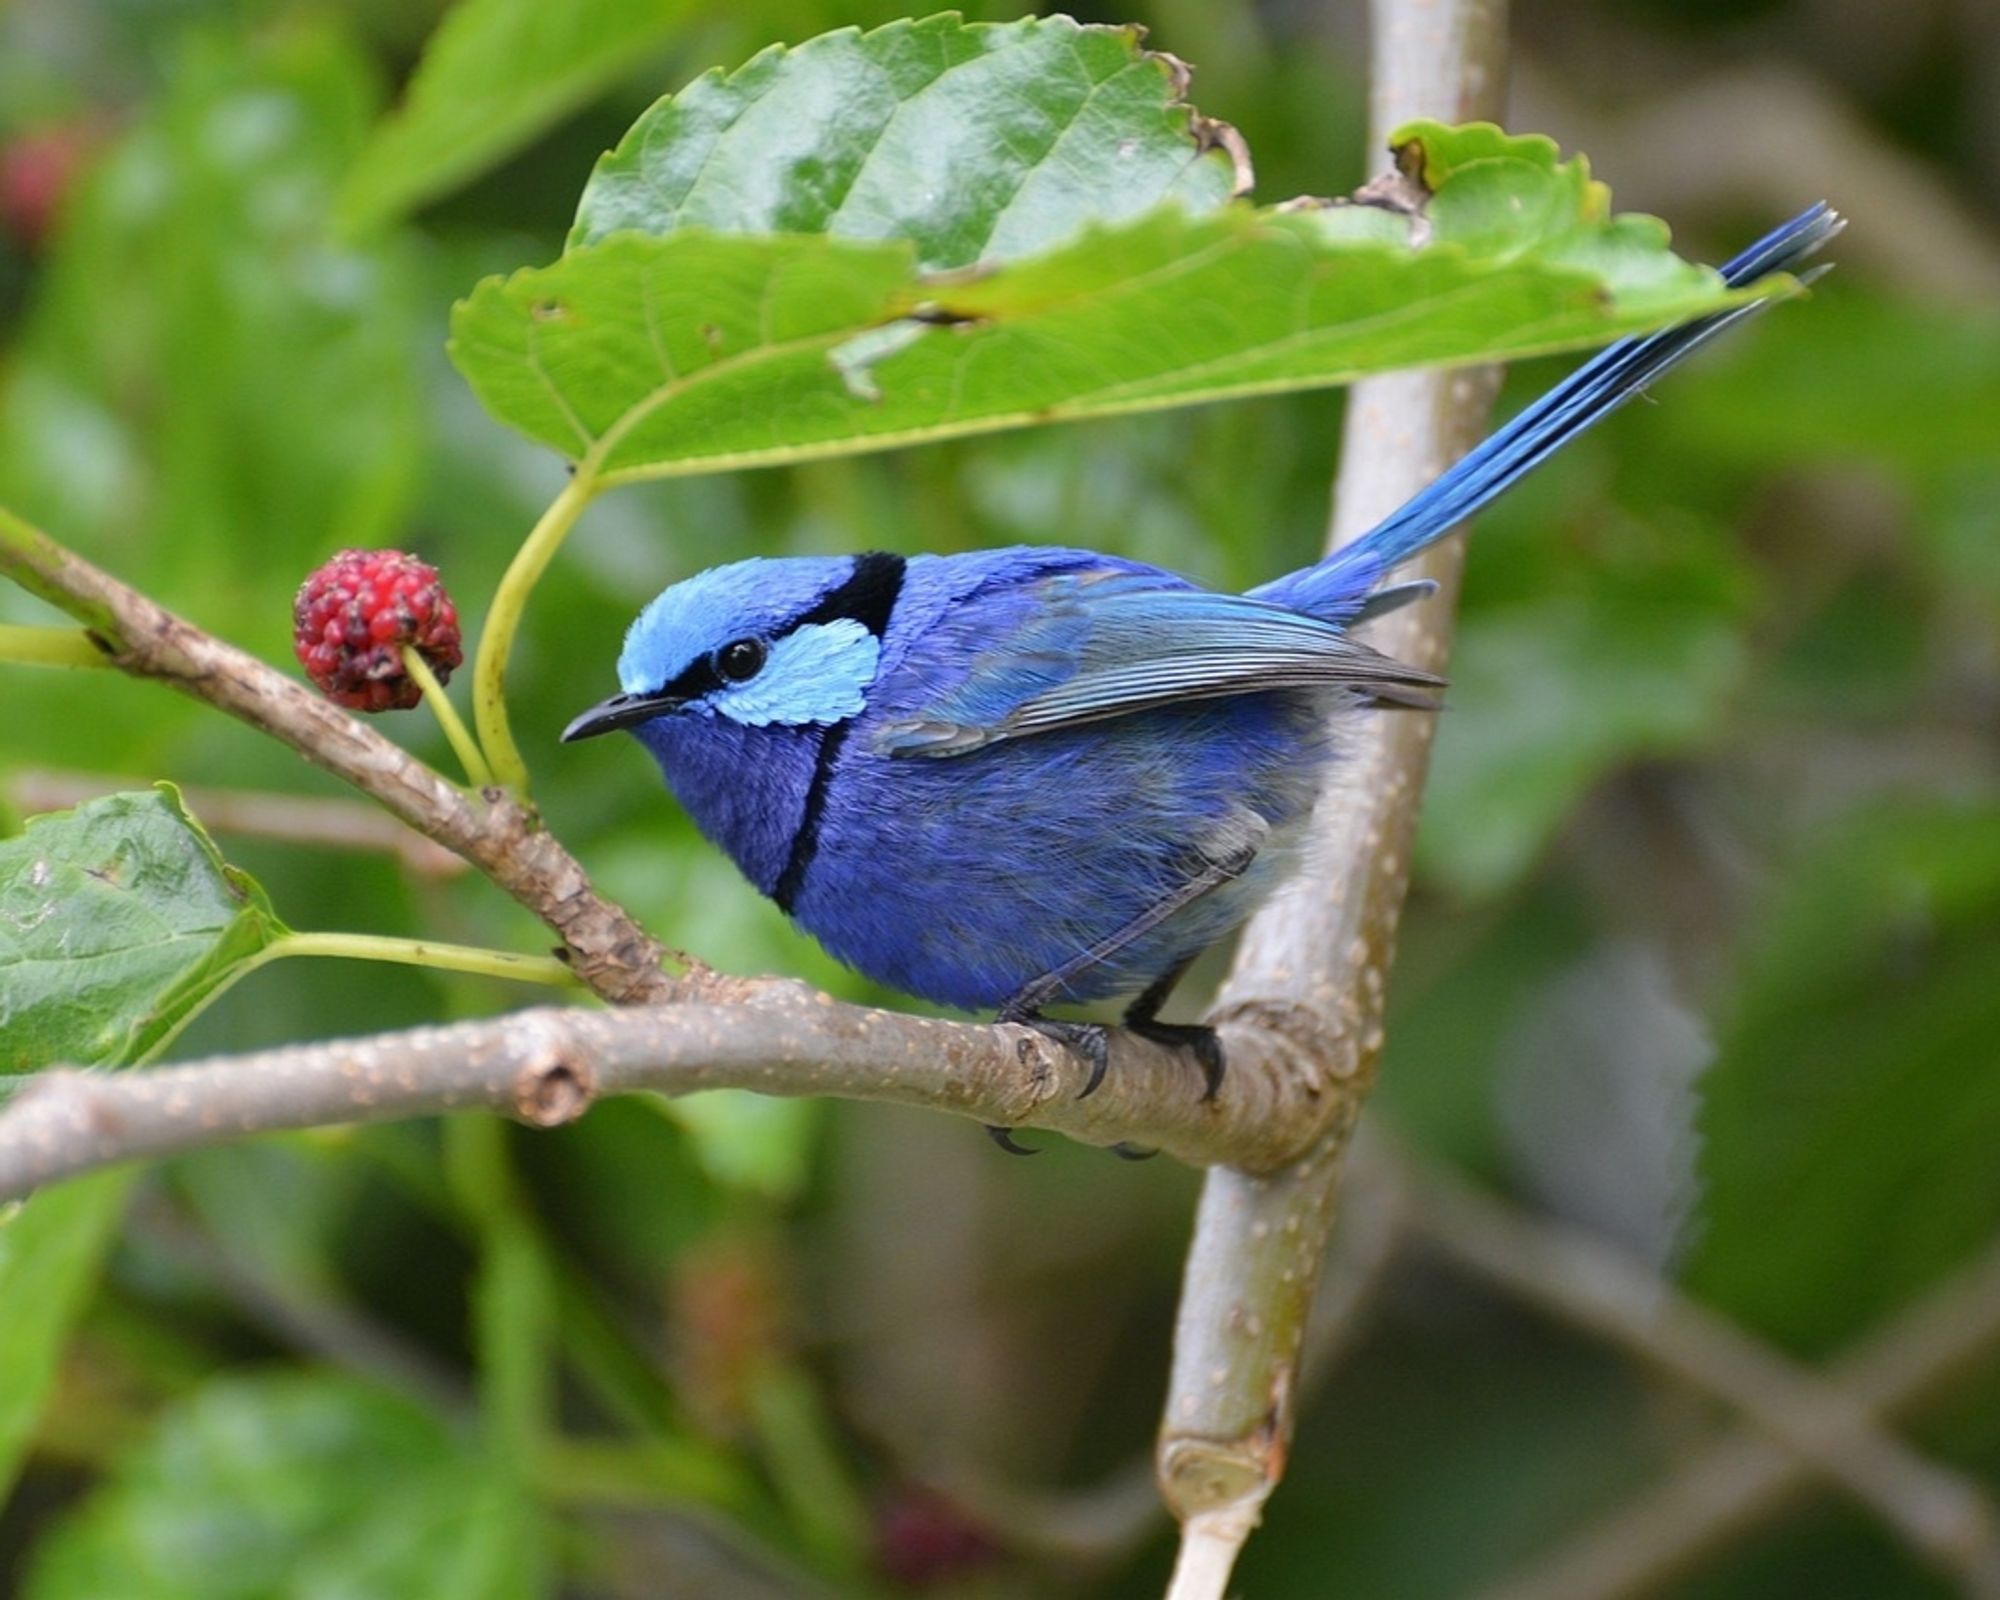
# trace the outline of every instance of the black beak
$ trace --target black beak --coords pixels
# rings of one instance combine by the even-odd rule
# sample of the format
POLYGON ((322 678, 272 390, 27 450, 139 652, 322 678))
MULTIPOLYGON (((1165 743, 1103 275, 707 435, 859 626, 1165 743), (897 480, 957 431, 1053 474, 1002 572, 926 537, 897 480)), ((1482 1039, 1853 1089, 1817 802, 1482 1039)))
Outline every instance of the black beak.
POLYGON ((563 743, 574 742, 636 725, 676 710, 687 702, 682 697, 653 692, 653 694, 616 694, 573 719, 560 736, 563 743))

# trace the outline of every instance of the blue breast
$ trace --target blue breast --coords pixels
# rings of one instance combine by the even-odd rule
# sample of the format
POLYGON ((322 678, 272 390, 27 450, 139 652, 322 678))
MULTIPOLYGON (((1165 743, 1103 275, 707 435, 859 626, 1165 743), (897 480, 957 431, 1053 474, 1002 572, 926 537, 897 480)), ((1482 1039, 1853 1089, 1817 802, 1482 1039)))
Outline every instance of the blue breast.
POLYGON ((972 1010, 998 1008, 1030 982, 1113 935, 1201 871, 1206 846, 1230 833, 1240 807, 1268 824, 1273 836, 1248 873, 1198 900, 1111 960, 1078 976, 1064 998, 1083 1001, 1136 991, 1234 929, 1290 865, 1288 845, 1313 804, 1324 754, 1327 705, 1318 696, 1271 694, 1165 710, 1002 744, 948 761, 893 759, 872 752, 863 727, 845 742, 827 794, 815 860, 792 906, 794 917, 835 955, 876 980, 942 1004, 972 1010))
POLYGON ((771 895, 783 873, 802 822, 820 745, 830 731, 817 725, 748 727, 723 717, 668 715, 640 725, 633 731, 657 761, 668 785, 706 837, 729 854, 743 874, 763 893, 771 895))

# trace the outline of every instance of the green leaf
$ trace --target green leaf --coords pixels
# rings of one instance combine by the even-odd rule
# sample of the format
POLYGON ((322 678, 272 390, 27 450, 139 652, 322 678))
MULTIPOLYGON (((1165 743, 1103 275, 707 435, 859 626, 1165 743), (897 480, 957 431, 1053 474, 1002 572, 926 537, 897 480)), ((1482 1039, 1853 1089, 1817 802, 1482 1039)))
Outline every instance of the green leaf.
MULTIPOLYGON (((974 275, 920 273, 914 246, 796 235, 619 234, 573 250, 555 265, 484 282, 454 311, 452 356, 492 413, 614 482, 801 460, 1024 425, 1331 384, 1394 368, 1500 358, 1583 345, 1733 303, 1714 274, 1671 256, 1661 226, 1645 218, 1602 219, 1601 191, 1542 139, 1505 139, 1506 153, 1453 170, 1431 206, 1429 243, 1411 247, 1405 219, 1365 206, 1282 213, 1234 206, 1197 218, 1175 206, 1114 227, 1093 226, 1057 249, 974 275)), ((1426 150, 1491 133, 1424 126, 1410 134, 1426 150)))
POLYGON ((32 818, 21 837, 0 844, 0 1073, 30 1071, 59 1062, 91 1066, 130 1065, 161 1045, 250 958, 286 932, 255 882, 225 864, 209 837, 185 810, 176 791, 164 783, 156 791, 111 795, 67 812, 32 818))
POLYGON ((1217 127, 1185 104, 1186 70, 1173 58, 1140 49, 1140 28, 1082 25, 1067 17, 971 24, 947 13, 868 31, 843 29, 790 49, 773 46, 733 73, 712 72, 654 105, 597 165, 583 194, 570 244, 584 245, 624 229, 662 235, 692 226, 727 233, 828 233, 857 238, 910 240, 925 270, 1018 258, 1059 243, 1087 223, 1130 219, 1171 198, 1198 212, 1219 206, 1240 184, 1217 127))
POLYGON ((82 1600, 111 1595, 143 1595, 156 1600, 325 1600, 364 1595, 424 1596, 428 1600, 515 1600, 540 1593, 544 1561, 539 1520, 512 1488, 512 1476, 466 1445, 419 1407, 354 1380, 315 1374, 216 1380, 164 1414, 150 1439, 121 1458, 112 1477, 42 1540, 22 1591, 27 1600, 82 1600))
POLYGON ((0 1213, 0 1452, 0 1503, 4 1505, 53 1382, 65 1337, 90 1294, 116 1226, 131 1179, 128 1173, 107 1173, 67 1184, 0 1213))
MULTIPOLYGON (((255 883, 227 866, 168 784, 153 792, 107 796, 70 812, 31 818, 22 836, 0 842, 0 1072, 24 1073, 59 1062, 95 1066, 132 1065, 160 1046, 254 954, 284 932, 255 883)), ((0 1225, 0 1495, 11 1482, 51 1386, 64 1339, 93 1287, 131 1180, 112 1173, 39 1194, 0 1225)))
POLYGON ((382 223, 462 183, 510 154, 655 51, 690 9, 686 0, 462 0, 447 15, 427 46, 402 105, 378 126, 344 183, 337 205, 343 222, 354 230, 382 223))
POLYGON ((2000 964, 2000 812, 1990 807, 1914 803, 1885 809, 1834 829, 1797 869, 1741 971, 1739 996, 1705 1087, 1706 1226, 1690 1265, 1691 1284, 1710 1301, 1756 1330, 1803 1353, 1821 1353, 1851 1338, 1952 1268, 2000 1227, 2000 964))

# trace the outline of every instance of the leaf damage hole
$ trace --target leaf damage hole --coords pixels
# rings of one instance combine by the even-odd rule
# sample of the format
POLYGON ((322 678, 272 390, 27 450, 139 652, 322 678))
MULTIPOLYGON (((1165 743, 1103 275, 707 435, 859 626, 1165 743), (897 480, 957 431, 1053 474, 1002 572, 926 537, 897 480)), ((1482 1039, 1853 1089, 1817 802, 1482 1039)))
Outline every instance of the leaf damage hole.
POLYGON ((1232 167, 1232 183, 1229 198, 1233 200, 1244 199, 1254 190, 1256 181, 1253 161, 1246 141, 1234 125, 1196 112, 1191 115, 1190 130, 1201 155, 1220 148, 1227 155, 1232 167))
POLYGON ((1421 141, 1412 139, 1394 148, 1395 167, 1369 180, 1353 192, 1349 203, 1380 209, 1408 218, 1411 246, 1418 249, 1429 242, 1432 230, 1426 211, 1432 192, 1423 180, 1425 156, 1421 141))

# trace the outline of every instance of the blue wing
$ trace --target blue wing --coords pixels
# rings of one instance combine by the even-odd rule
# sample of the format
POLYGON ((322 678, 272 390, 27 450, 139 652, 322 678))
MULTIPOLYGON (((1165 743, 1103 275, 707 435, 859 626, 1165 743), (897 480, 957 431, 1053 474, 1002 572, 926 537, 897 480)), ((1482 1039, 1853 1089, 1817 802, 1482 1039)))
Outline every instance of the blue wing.
POLYGON ((921 705, 885 718, 873 733, 875 748, 886 755, 944 757, 1019 738, 1176 704, 1281 689, 1346 689, 1364 702, 1434 709, 1442 680, 1389 658, 1350 638, 1341 627, 1269 602, 1193 589, 1163 574, 1116 569, 1049 576, 1006 593, 975 595, 939 624, 926 654, 934 661, 969 662, 969 667, 921 705))

